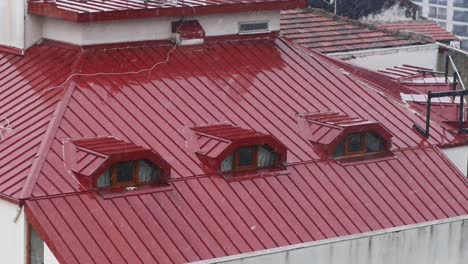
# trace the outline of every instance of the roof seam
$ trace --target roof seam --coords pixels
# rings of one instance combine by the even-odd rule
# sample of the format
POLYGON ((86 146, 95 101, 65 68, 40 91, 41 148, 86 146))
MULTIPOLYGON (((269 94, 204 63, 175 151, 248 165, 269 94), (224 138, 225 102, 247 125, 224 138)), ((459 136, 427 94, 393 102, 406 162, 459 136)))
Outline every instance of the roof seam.
POLYGON ((42 170, 43 165, 47 159, 47 154, 51 148, 56 134, 59 128, 65 112, 68 106, 68 102, 69 102, 75 89, 74 84, 68 88, 62 99, 58 104, 55 112, 50 122, 40 147, 31 167, 30 171, 27 176, 23 189, 20 195, 20 199, 25 199, 30 197, 37 182, 39 176, 42 170))

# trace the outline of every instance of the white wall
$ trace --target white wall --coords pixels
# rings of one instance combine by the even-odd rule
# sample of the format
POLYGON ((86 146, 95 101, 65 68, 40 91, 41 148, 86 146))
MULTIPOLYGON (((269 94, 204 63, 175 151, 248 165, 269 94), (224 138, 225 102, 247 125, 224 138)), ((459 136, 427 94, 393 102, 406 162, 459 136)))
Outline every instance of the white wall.
POLYGON ((381 69, 390 68, 404 64, 406 64, 428 68, 437 69, 438 55, 438 44, 428 44, 426 45, 421 45, 406 47, 401 47, 360 51, 337 53, 328 54, 330 55, 371 69, 381 69))
POLYGON ((468 166, 467 167, 468 159, 468 146, 459 146, 461 147, 447 148, 442 149, 442 150, 446 155, 463 174, 466 178, 467 174, 468 166))
POLYGON ((23 0, 0 0, 0 45, 3 45, 23 49, 24 45, 24 4, 23 0))
POLYGON ((44 264, 60 264, 48 247, 47 244, 44 244, 44 264))
POLYGON ((14 222, 19 210, 18 206, 0 199, 0 262, 7 264, 21 264, 25 263, 26 253, 26 228, 24 212, 23 210, 18 218, 17 222, 14 222))
POLYGON ((199 263, 246 264, 308 264, 312 263, 325 264, 466 264, 468 259, 468 216, 425 224, 393 229, 337 239, 307 243, 275 249, 222 258, 206 261, 196 262, 199 263))
MULTIPOLYGON (((74 23, 66 21, 48 18, 44 18, 42 26, 42 34, 44 38, 79 45, 89 45, 107 43, 113 43, 152 40, 163 40, 171 38, 171 22, 179 20, 181 18, 171 17, 165 17, 163 18, 135 19, 88 23, 74 23)), ((249 21, 270 20, 270 31, 278 31, 280 27, 280 11, 260 11, 258 12, 247 12, 243 13, 200 16, 196 17, 204 28, 207 36, 231 35, 238 33, 238 21, 249 21)), ((186 20, 195 19, 187 16, 186 20)))

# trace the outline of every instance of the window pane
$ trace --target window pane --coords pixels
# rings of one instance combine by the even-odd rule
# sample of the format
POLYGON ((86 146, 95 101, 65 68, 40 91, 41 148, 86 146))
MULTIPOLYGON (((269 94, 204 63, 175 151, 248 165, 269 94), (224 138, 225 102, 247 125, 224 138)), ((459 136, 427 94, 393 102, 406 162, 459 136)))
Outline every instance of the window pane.
POLYGON ((383 141, 379 136, 374 133, 366 133, 366 151, 369 152, 379 152, 383 150, 383 141))
POLYGON ((139 160, 138 163, 139 182, 141 183, 156 182, 159 180, 160 174, 161 173, 160 169, 155 166, 154 164, 149 161, 145 160, 139 160))
POLYGON ((361 151, 361 136, 360 134, 357 134, 349 136, 348 141, 349 139, 348 151, 351 152, 357 152, 361 151))
POLYGON ((133 181, 133 161, 126 161, 128 162, 123 162, 119 163, 116 165, 117 173, 117 181, 120 182, 129 182, 133 181))
POLYGON ((339 157, 344 156, 345 152, 345 142, 344 140, 340 142, 335 149, 334 155, 335 157, 339 157))
POLYGON ((258 167, 271 167, 276 165, 277 159, 277 153, 276 153, 271 149, 267 146, 264 146, 260 145, 258 151, 258 167))
POLYGON ((235 157, 231 154, 222 162, 221 166, 221 170, 222 172, 231 171, 233 170, 234 158, 235 157))
POLYGON ((106 171, 98 178, 97 183, 97 187, 107 187, 111 186, 111 169, 109 169, 106 171))
POLYGON ((237 152, 238 154, 238 166, 240 167, 253 166, 254 162, 254 156, 255 148, 253 147, 245 147, 243 148, 239 148, 237 152))
POLYGON ((30 227, 30 242, 29 240, 30 246, 30 263, 33 264, 43 264, 44 262, 44 243, 43 241, 32 227, 30 227))

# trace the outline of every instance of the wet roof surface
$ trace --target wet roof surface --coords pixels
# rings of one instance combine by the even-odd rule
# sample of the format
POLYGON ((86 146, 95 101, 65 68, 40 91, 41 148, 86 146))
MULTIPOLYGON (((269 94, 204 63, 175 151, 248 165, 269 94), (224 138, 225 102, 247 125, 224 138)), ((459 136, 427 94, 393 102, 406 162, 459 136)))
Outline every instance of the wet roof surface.
POLYGON ((163 64, 172 45, 147 45, 122 48, 80 50, 47 42, 31 48, 23 58, 0 52, 0 116, 9 118, 13 129, 0 144, 0 193, 12 199, 27 198, 27 216, 59 260, 75 263, 153 263, 180 263, 247 252, 462 215, 468 212, 467 181, 440 152, 438 145, 465 140, 442 124, 433 124, 430 139, 426 139, 412 128, 414 123, 424 125, 424 117, 413 112, 397 97, 386 95, 384 90, 339 67, 334 62, 317 53, 305 51, 282 38, 266 37, 257 39, 217 41, 194 47, 179 47, 171 53, 167 63, 163 64), (64 140, 112 136, 158 153, 173 167, 169 188, 145 188, 112 196, 105 196, 94 190, 84 190, 74 176, 64 168, 63 145, 64 140), (229 182, 220 174, 207 174, 189 139, 192 127, 224 123, 274 136, 288 149, 286 167, 279 171, 261 171, 229 182), (332 159, 320 159, 298 122, 298 115, 318 111, 332 111, 382 123, 393 136, 392 150, 395 156, 359 162, 339 163, 332 159), (60 89, 54 89, 37 98, 37 93, 62 83, 71 73, 90 74, 85 76, 75 76, 60 89), (154 70, 140 72, 157 64, 154 70))

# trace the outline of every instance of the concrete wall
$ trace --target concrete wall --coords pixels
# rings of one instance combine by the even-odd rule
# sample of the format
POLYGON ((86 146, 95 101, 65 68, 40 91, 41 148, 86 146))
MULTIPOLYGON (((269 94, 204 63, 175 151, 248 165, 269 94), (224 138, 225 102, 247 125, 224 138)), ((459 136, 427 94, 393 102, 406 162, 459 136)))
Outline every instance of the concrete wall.
MULTIPOLYGON (((46 18, 42 21, 42 35, 45 38, 78 45, 86 45, 151 40, 161 40, 170 39, 172 35, 172 31, 171 22, 181 20, 175 17, 164 17, 166 18, 136 19, 89 23, 74 23, 61 20, 46 18)), ((211 36, 230 35, 238 33, 238 23, 245 21, 260 21, 269 20, 270 31, 278 31, 280 27, 280 11, 258 11, 233 14, 211 15, 185 18, 186 20, 197 19, 204 28, 207 36, 211 36)))
POLYGON ((312 263, 327 264, 466 264, 468 260, 468 216, 429 223, 392 229, 336 239, 308 243, 234 256, 199 262, 196 263, 248 264, 308 264, 312 263))
POLYGON ((441 150, 446 154, 446 155, 456 166, 464 175, 466 178, 467 174, 468 166, 468 146, 459 146, 461 147, 447 148, 441 150))
MULTIPOLYGON (((440 71, 445 71, 445 61, 446 55, 451 55, 457 67, 461 74, 463 82, 464 82, 466 88, 468 89, 468 51, 463 51, 451 49, 452 50, 445 51, 439 54, 438 63, 437 69, 440 71)), ((449 72, 452 77, 453 73, 451 70, 449 72)))
POLYGON ((16 222, 15 221, 19 211, 19 207, 16 205, 0 199, 0 263, 17 264, 24 264, 26 259, 26 227, 24 211, 21 212, 16 222))
POLYGON ((429 68, 436 69, 438 64, 438 46, 435 44, 428 44, 426 45, 421 45, 406 47, 402 47, 370 50, 350 52, 336 53, 328 54, 334 57, 366 67, 373 69, 381 69, 390 68, 404 64, 409 64, 411 65, 429 68))
POLYGON ((0 45, 8 46, 23 49, 24 45, 24 19, 25 13, 24 8, 24 4, 23 0, 0 0, 0 45))

